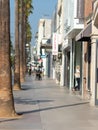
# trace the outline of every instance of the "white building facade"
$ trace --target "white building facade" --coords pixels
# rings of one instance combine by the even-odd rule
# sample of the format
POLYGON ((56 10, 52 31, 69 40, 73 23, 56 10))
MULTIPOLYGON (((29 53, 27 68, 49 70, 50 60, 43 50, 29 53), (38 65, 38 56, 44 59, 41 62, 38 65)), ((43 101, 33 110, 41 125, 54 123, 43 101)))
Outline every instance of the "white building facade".
POLYGON ((74 85, 74 78, 75 66, 78 65, 80 66, 81 63, 80 58, 81 47, 80 44, 76 44, 75 40, 75 36, 84 28, 83 19, 83 12, 79 12, 81 7, 83 9, 82 0, 78 1, 79 0, 58 0, 58 2, 57 7, 55 13, 56 11, 56 25, 54 31, 55 33, 60 34, 61 39, 58 43, 58 55, 55 56, 56 61, 55 66, 55 72, 57 76, 59 75, 59 77, 57 77, 55 76, 57 83, 59 83, 61 87, 62 86, 67 86, 70 90, 74 85), (77 59, 76 61, 74 60, 77 59))
POLYGON ((83 12, 81 12, 81 8, 83 8, 83 4, 82 0, 61 0, 63 1, 64 15, 64 36, 62 48, 63 53, 62 68, 63 68, 62 70, 65 74, 65 75, 62 80, 61 85, 69 86, 68 87, 69 89, 73 89, 71 88, 75 86, 75 78, 74 73, 75 75, 75 69, 77 65, 81 67, 81 44, 77 44, 75 40, 76 35, 84 28, 83 17, 83 12))
POLYGON ((37 51, 37 55, 40 56, 38 57, 42 59, 42 65, 44 68, 44 75, 49 76, 50 74, 50 60, 49 55, 50 57, 50 51, 48 54, 46 51, 51 48, 51 44, 50 46, 51 42, 51 19, 41 19, 39 20, 38 31, 38 36, 37 51))

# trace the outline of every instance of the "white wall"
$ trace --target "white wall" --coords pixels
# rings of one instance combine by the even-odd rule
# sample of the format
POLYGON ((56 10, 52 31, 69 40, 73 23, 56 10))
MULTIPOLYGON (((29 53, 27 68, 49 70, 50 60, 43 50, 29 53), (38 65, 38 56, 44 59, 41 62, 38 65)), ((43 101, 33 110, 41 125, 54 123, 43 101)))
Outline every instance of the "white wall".
POLYGON ((38 37, 37 50, 37 55, 40 55, 40 44, 43 37, 43 25, 44 19, 40 19, 39 21, 38 30, 38 37))

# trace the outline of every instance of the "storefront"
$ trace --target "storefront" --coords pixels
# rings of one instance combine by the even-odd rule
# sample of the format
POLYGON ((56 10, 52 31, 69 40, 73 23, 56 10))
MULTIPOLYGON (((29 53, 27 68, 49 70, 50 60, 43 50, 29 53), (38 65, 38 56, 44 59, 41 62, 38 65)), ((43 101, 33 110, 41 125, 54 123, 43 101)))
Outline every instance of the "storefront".
POLYGON ((63 49, 63 54, 62 58, 63 56, 62 61, 62 71, 63 75, 62 78, 62 82, 63 86, 69 87, 67 88, 70 89, 70 64, 71 60, 70 62, 71 56, 71 45, 70 47, 69 42, 67 38, 64 43, 63 47, 62 51, 63 49))
POLYGON ((81 33, 77 35, 76 40, 77 41, 83 42, 82 43, 83 48, 82 51, 82 58, 83 56, 82 61, 82 94, 83 98, 89 98, 90 100, 90 105, 94 106, 97 105, 98 105, 98 29, 94 26, 95 22, 93 20, 80 32, 81 33))
POLYGON ((85 27, 87 28, 84 28, 76 37, 76 42, 77 40, 78 44, 81 44, 82 48, 81 46, 82 50, 82 54, 81 52, 82 57, 81 68, 80 67, 81 77, 80 75, 81 79, 81 84, 80 82, 81 86, 81 93, 83 98, 85 99, 90 98, 90 90, 91 92, 90 83, 90 76, 91 60, 91 37, 90 37, 92 30, 92 23, 90 23, 85 27))

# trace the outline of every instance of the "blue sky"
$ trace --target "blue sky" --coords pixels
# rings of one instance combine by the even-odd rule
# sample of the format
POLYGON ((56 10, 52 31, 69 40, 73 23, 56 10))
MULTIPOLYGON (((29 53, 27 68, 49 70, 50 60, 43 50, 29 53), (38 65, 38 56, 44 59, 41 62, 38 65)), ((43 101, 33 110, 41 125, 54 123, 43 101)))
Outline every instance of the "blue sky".
MULTIPOLYGON (((32 30, 32 34, 33 36, 32 41, 32 45, 34 45, 34 41, 35 33, 37 32, 38 22, 40 18, 51 18, 56 6, 58 0, 33 0, 33 8, 34 6, 33 14, 30 15, 29 19, 32 30)), ((11 14, 11 36, 14 43, 14 22, 15 24, 14 17, 14 13, 15 15, 14 11, 15 7, 14 2, 14 0, 10 0, 11 14)))

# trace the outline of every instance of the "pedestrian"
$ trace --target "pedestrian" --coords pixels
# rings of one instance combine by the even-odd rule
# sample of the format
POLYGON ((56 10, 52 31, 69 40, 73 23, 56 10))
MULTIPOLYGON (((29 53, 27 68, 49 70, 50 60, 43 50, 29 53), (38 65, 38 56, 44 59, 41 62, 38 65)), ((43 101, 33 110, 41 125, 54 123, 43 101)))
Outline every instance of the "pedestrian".
POLYGON ((36 70, 36 79, 38 80, 42 80, 41 73, 41 66, 38 66, 36 70))
POLYGON ((30 65, 28 72, 30 76, 32 71, 31 67, 30 65))
POLYGON ((80 90, 80 66, 78 65, 76 66, 75 79, 75 90, 80 90))

